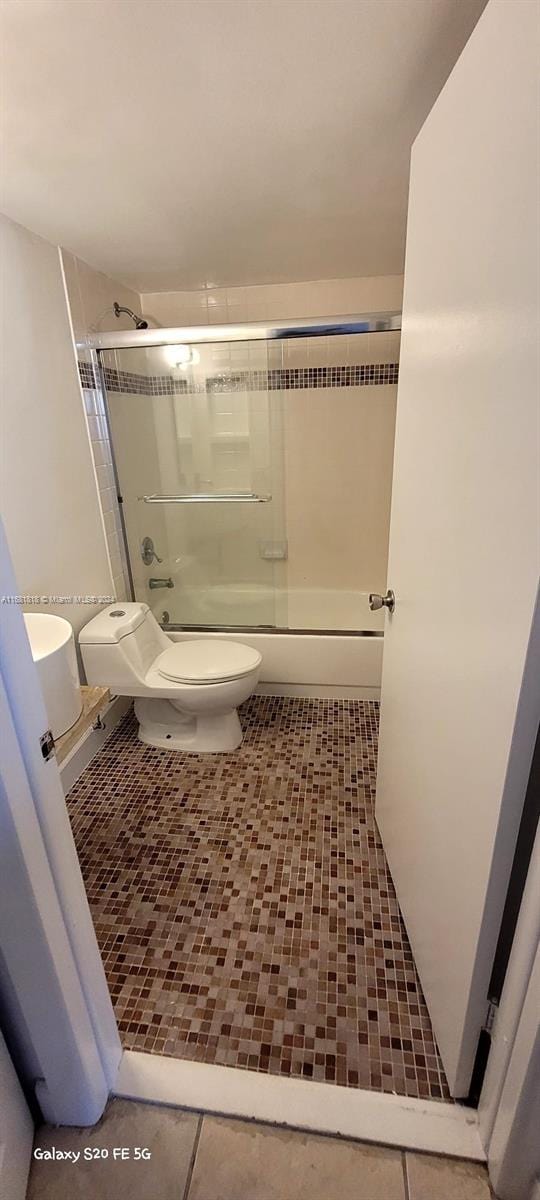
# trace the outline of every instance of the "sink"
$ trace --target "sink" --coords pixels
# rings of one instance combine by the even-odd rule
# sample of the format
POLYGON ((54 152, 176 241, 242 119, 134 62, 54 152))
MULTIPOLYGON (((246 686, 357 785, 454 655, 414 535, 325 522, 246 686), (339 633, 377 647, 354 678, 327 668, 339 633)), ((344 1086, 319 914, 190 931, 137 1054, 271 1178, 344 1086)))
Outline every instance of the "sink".
POLYGON ((76 722, 82 712, 82 703, 73 629, 66 619, 52 614, 23 613, 33 659, 37 667, 50 728, 55 739, 59 737, 76 722))

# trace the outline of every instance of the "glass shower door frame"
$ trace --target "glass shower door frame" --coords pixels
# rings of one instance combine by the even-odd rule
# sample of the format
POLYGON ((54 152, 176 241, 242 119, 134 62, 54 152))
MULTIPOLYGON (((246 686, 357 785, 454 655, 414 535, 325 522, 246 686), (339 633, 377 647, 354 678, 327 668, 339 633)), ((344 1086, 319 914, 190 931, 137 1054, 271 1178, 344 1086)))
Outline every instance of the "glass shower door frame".
MULTIPOLYGON (((293 338, 331 337, 349 334, 396 332, 401 329, 401 313, 394 312, 327 318, 315 318, 298 321, 286 321, 272 325, 262 322, 231 326, 188 327, 179 329, 158 329, 95 335, 91 345, 84 345, 87 353, 90 347, 96 375, 100 381, 110 442, 112 465, 117 496, 130 592, 134 600, 136 595, 117 459, 113 437, 109 400, 104 368, 103 353, 106 349, 138 349, 179 344, 212 344, 218 342, 235 342, 265 340, 269 342, 293 338)), ((271 624, 190 623, 188 625, 169 620, 162 626, 173 633, 187 628, 204 631, 285 633, 290 634, 312 634, 316 631, 330 635, 365 636, 380 636, 377 629, 317 628, 290 627, 277 620, 271 624)), ((184 504, 265 503, 269 497, 254 491, 235 494, 208 494, 183 492, 179 489, 177 494, 146 493, 142 499, 149 504, 184 504)), ((279 394, 279 383, 271 385, 279 394)))

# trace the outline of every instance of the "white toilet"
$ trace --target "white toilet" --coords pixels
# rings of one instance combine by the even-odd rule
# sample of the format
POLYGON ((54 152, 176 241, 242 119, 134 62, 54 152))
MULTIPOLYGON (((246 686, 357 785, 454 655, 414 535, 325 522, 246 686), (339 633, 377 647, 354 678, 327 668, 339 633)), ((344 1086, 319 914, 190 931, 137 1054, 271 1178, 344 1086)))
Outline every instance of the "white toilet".
POLYGON ((213 753, 235 750, 242 742, 242 732, 236 707, 249 697, 256 686, 262 659, 259 652, 244 644, 213 638, 173 642, 163 633, 146 603, 120 603, 109 606, 92 619, 80 632, 79 641, 88 684, 108 686, 114 694, 134 697, 140 740, 152 746, 198 753, 213 753))

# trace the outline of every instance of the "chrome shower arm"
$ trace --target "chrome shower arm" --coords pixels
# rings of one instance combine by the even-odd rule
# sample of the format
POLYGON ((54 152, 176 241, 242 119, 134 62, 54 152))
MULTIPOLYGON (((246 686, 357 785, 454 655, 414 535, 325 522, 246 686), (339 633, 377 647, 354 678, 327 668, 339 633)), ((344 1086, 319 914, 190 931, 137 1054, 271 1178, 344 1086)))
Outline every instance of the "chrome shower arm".
POLYGON ((121 306, 116 300, 113 304, 113 309, 116 317, 119 318, 121 314, 127 314, 133 321, 137 330, 144 330, 148 328, 148 322, 143 318, 134 313, 129 307, 121 306))

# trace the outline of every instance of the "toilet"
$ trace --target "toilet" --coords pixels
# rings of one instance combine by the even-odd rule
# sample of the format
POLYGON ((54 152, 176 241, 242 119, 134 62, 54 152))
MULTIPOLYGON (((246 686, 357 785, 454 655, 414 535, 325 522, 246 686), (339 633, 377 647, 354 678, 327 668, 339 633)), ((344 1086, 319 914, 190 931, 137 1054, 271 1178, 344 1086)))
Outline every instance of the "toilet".
POLYGON ((88 684, 106 686, 116 695, 134 696, 140 741, 155 747, 199 753, 217 753, 235 750, 243 742, 237 707, 251 695, 256 686, 262 659, 258 651, 242 643, 214 638, 173 642, 164 634, 146 603, 122 603, 107 606, 79 632, 79 642, 88 684))

